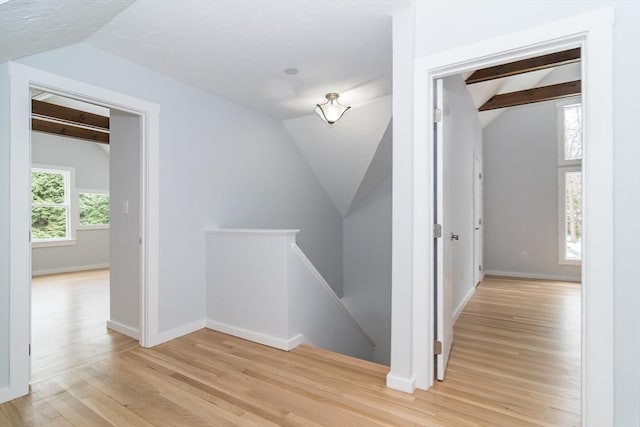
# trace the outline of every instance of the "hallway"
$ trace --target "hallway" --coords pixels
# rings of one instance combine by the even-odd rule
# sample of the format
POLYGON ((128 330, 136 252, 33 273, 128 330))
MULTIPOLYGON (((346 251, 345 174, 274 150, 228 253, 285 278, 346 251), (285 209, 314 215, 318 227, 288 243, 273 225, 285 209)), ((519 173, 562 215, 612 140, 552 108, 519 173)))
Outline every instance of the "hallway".
POLYGON ((242 425, 457 426, 575 426, 580 424, 580 284, 487 278, 479 287, 457 322, 453 349, 445 381, 426 392, 419 390, 411 395, 388 389, 384 386, 388 367, 303 345, 288 353, 206 329, 201 330, 149 349, 140 348, 135 341, 114 332, 107 333, 103 323, 96 323, 94 328, 72 328, 72 318, 80 319, 91 311, 88 306, 69 318, 69 337, 59 337, 60 343, 86 335, 89 341, 59 353, 33 384, 31 395, 0 405, 0 426, 175 425, 196 426, 242 425), (101 336, 92 337, 90 330, 102 331, 101 336), (92 346, 95 342, 95 351, 81 350, 92 346))

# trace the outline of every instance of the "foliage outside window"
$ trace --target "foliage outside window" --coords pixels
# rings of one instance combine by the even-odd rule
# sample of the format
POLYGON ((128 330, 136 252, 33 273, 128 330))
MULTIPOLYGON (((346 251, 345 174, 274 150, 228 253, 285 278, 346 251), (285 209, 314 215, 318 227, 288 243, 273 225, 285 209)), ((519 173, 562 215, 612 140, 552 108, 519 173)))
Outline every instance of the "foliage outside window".
POLYGON ((82 227, 86 227, 107 226, 109 223, 109 194, 86 192, 79 192, 79 225, 82 227))
POLYGON ((582 157, 582 108, 581 104, 564 105, 561 109, 562 130, 559 162, 560 218, 560 264, 579 264, 581 260, 582 236, 582 173, 581 169, 582 157))
POLYGON ((61 240, 70 238, 70 227, 69 214, 70 210, 69 183, 70 179, 68 171, 48 169, 32 169, 31 182, 31 232, 33 241, 61 240))

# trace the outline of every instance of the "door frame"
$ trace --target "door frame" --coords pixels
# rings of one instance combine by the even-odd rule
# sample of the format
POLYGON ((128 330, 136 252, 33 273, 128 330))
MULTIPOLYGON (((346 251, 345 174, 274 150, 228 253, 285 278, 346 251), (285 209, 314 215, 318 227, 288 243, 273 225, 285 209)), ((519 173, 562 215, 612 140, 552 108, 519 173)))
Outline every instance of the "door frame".
POLYGON ((473 246, 473 288, 475 289, 480 281, 482 281, 484 276, 484 263, 483 238, 484 228, 483 207, 484 203, 483 182, 482 173, 483 175, 483 156, 479 156, 474 148, 473 157, 473 178, 472 182, 473 194, 473 231, 474 235, 473 246), (479 226, 479 230, 474 229, 479 226), (480 219, 479 223, 475 220, 480 219))
POLYGON ((30 232, 30 198, 27 191, 30 181, 31 96, 29 91, 34 88, 61 95, 114 108, 141 116, 141 131, 140 194, 141 198, 140 297, 140 346, 150 347, 160 342, 159 335, 159 298, 158 294, 159 266, 159 105, 143 100, 13 62, 8 62, 2 72, 8 73, 9 118, 9 132, 0 136, 7 137, 10 149, 9 196, 10 245, 9 320, 9 383, 7 388, 0 390, 0 402, 16 398, 29 393, 30 375, 30 363, 29 348, 31 332, 31 245, 28 237, 30 232))
MULTIPOLYGON (((409 286, 413 297, 412 326, 410 347, 413 355, 410 370, 413 376, 404 380, 413 387, 428 389, 434 383, 432 350, 434 314, 431 237, 417 232, 429 229, 433 222, 432 213, 424 201, 433 199, 432 136, 430 118, 434 117, 432 88, 434 80, 467 71, 580 46, 582 50, 583 105, 585 114, 583 172, 584 232, 582 275, 582 425, 610 425, 613 419, 613 291, 611 284, 613 277, 613 87, 613 8, 604 8, 596 11, 524 30, 520 32, 414 59, 413 136, 411 143, 414 159, 413 170, 409 169, 413 186, 410 205, 413 221, 411 225, 415 237, 410 254, 412 274, 409 286)), ((392 365, 392 372, 406 368, 392 365)), ((394 281, 393 286, 403 286, 394 281)))

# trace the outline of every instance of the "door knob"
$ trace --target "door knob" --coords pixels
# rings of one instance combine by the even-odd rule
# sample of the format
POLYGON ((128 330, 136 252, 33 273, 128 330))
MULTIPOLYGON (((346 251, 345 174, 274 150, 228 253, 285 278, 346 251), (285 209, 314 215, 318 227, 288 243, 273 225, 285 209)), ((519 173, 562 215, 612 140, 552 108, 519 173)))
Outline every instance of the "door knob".
POLYGON ((456 240, 459 240, 459 235, 458 235, 451 233, 450 238, 452 241, 454 240, 458 241, 456 240))

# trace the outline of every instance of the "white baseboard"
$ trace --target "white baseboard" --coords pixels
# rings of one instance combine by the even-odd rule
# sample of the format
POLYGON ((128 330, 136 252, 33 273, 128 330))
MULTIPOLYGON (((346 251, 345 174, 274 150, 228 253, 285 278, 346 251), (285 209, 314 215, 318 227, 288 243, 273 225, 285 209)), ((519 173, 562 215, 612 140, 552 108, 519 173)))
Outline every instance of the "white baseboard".
POLYGON ((110 263, 101 263, 103 264, 98 264, 79 266, 72 266, 53 269, 44 270, 32 271, 32 276, 40 276, 45 275, 65 273, 85 271, 101 269, 105 269, 110 267, 110 263))
POLYGON ((413 393, 415 389, 415 378, 412 377, 410 378, 399 377, 389 373, 386 378, 386 383, 387 387, 393 389, 408 393, 413 393))
POLYGON ((515 272, 503 271, 491 270, 487 270, 483 272, 486 275, 506 277, 510 277, 528 279, 549 280, 560 281, 579 282, 581 281, 580 277, 561 275, 548 274, 530 273, 515 272))
POLYGON ((10 400, 12 400, 12 396, 10 387, 3 387, 5 388, 0 388, 0 404, 7 402, 10 400))
POLYGON ((139 329, 134 328, 112 320, 107 320, 107 328, 136 340, 140 340, 140 334, 139 329))
POLYGON ((476 286, 472 286, 470 290, 467 293, 461 302, 456 308, 454 311, 453 316, 453 322, 455 325, 455 323, 467 304, 474 294, 476 289, 476 286))
POLYGON ((201 320, 187 324, 163 332, 159 332, 154 343, 152 343, 153 346, 169 341, 196 331, 202 329, 206 326, 204 320, 201 320))
POLYGON ((303 334, 299 334, 289 339, 284 339, 234 326, 212 320, 209 320, 205 323, 207 328, 221 332, 264 345, 287 351, 289 351, 295 348, 304 342, 307 342, 303 334))

